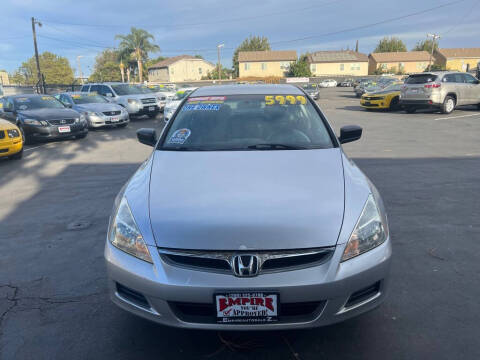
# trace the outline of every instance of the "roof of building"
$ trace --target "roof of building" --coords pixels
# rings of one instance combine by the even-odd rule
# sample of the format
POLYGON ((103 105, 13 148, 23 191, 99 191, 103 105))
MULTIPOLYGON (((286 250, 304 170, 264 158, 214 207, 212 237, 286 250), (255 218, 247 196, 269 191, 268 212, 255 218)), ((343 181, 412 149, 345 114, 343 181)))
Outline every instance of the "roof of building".
POLYGON ((149 67, 149 69, 156 68, 162 68, 167 67, 176 62, 185 59, 191 59, 202 60, 206 61, 204 59, 189 55, 180 55, 178 56, 170 57, 153 65, 149 67))
POLYGON ((326 63, 349 62, 368 62, 368 56, 362 53, 357 52, 350 50, 342 50, 340 51, 320 51, 312 53, 308 55, 308 62, 313 63, 326 63))
POLYGON ((240 95, 254 95, 277 94, 285 94, 302 95, 303 93, 297 86, 286 84, 236 84, 234 85, 220 85, 200 87, 190 96, 217 96, 240 95))
POLYGON ((442 55, 446 58, 480 58, 480 48, 445 48, 443 49, 441 48, 436 51, 441 55, 442 55))
POLYGON ((375 53, 371 53, 370 56, 377 62, 398 62, 421 61, 430 61, 430 54, 425 51, 411 51, 409 52, 391 52, 375 53))
POLYGON ((238 55, 238 62, 250 62, 271 61, 293 61, 297 60, 297 54, 295 50, 289 50, 273 51, 270 50, 266 51, 240 51, 238 55))

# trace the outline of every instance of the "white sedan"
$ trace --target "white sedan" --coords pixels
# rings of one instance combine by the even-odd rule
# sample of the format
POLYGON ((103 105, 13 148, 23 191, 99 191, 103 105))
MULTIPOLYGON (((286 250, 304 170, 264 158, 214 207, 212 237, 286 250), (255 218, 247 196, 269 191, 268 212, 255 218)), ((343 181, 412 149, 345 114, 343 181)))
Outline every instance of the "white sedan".
POLYGON ((336 87, 338 82, 332 79, 327 79, 322 81, 319 84, 319 86, 323 88, 332 87, 336 87))

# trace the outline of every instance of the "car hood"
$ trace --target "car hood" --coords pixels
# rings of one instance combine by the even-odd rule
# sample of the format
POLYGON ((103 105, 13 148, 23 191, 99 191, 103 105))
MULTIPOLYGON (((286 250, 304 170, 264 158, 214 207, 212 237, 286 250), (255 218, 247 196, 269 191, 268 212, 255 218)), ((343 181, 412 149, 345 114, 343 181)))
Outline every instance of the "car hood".
POLYGON ((80 116, 78 112, 74 110, 68 108, 60 109, 52 109, 47 108, 43 109, 24 110, 18 111, 18 114, 26 118, 31 118, 39 120, 49 120, 58 119, 73 118, 77 118, 80 116))
POLYGON ((114 111, 118 111, 122 109, 119 105, 112 103, 90 103, 86 104, 82 104, 74 105, 74 109, 78 111, 88 111, 99 112, 114 111))
POLYGON ((337 243, 344 212, 344 179, 340 148, 318 150, 234 151, 183 152, 179 151, 156 151, 151 172, 149 206, 151 225, 157 246, 170 248, 216 250, 259 249, 293 249, 332 246, 337 243))
POLYGON ((379 91, 370 92, 369 95, 384 95, 391 94, 400 93, 400 90, 396 91, 386 90, 388 91, 382 90, 377 90, 379 91))

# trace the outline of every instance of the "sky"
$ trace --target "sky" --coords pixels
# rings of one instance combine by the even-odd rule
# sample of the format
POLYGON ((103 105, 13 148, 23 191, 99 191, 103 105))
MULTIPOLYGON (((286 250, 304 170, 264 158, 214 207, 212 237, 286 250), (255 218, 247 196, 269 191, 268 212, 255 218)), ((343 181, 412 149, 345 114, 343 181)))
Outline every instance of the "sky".
POLYGON ((119 42, 115 38, 115 34, 127 34, 132 26, 143 28, 152 34, 162 50, 149 56, 172 56, 184 54, 199 54, 215 64, 217 60, 217 44, 226 44, 221 53, 221 61, 224 66, 231 67, 234 49, 246 38, 251 35, 267 36, 273 50, 296 50, 299 55, 303 53, 324 50, 354 49, 356 40, 359 40, 359 51, 367 54, 373 51, 379 40, 385 36, 397 36, 405 42, 409 51, 417 42, 425 39, 427 33, 441 34, 440 47, 480 47, 480 0, 408 0, 396 1, 374 0, 248 0, 235 1, 225 0, 109 0, 2 0, 0 28, 0 68, 12 72, 33 55, 33 45, 31 23, 32 15, 44 25, 37 29, 39 52, 50 51, 68 58, 72 67, 77 71, 77 56, 81 56, 80 61, 84 76, 88 76, 93 70, 96 55, 105 48, 116 48, 119 42))

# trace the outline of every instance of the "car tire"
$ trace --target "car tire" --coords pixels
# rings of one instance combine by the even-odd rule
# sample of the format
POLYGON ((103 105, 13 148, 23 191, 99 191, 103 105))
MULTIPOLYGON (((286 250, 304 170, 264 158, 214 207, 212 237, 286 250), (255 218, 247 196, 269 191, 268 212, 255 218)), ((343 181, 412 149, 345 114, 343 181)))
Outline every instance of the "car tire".
POLYGON ((444 114, 450 114, 455 108, 456 103, 454 98, 451 96, 446 96, 442 105, 441 106, 441 112, 444 114))
POLYGON ((400 107, 399 103, 399 99, 398 97, 394 97, 391 101, 389 106, 389 110, 394 111, 399 109, 400 107))
POLYGON ((157 114, 156 113, 154 114, 148 114, 148 116, 151 120, 152 119, 156 118, 157 114))
POLYGON ((22 150, 19 152, 11 156, 12 159, 15 160, 20 160, 23 156, 23 147, 22 150))
POLYGON ((17 125, 19 128, 21 132, 23 143, 25 145, 29 145, 33 143, 34 142, 32 138, 26 135, 23 129, 20 125, 17 125))
POLYGON ((477 109, 480 110, 480 103, 477 104, 477 109))
POLYGON ((406 107, 405 112, 409 114, 411 114, 415 113, 417 109, 414 107, 406 107))

